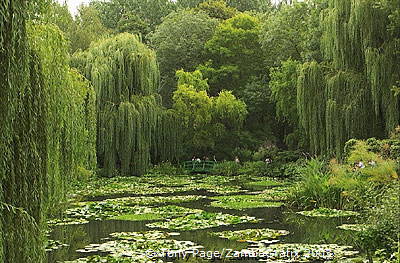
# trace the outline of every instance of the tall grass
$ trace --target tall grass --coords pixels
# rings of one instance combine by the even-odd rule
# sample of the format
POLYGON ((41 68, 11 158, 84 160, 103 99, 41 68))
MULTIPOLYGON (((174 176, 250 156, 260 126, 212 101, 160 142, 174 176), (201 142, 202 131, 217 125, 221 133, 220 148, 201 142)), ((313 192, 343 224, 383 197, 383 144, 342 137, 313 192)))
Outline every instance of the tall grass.
POLYGON ((318 159, 311 159, 304 166, 299 168, 300 181, 293 186, 289 191, 289 201, 295 206, 307 208, 321 207, 342 208, 342 201, 341 194, 342 190, 329 183, 332 174, 329 171, 325 162, 318 159))

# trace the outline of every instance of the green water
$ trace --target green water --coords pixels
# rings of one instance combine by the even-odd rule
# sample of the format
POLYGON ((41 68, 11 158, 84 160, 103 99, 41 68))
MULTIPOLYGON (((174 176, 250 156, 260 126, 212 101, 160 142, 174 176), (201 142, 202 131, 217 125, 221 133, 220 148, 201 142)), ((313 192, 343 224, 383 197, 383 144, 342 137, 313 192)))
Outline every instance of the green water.
MULTIPOLYGON (((199 230, 185 231, 169 231, 172 232, 178 232, 181 234, 173 237, 178 240, 188 240, 204 246, 205 251, 221 251, 225 249, 239 250, 245 248, 249 244, 242 242, 232 241, 214 236, 208 233, 229 230, 239 230, 253 228, 266 228, 288 230, 290 234, 279 238, 281 243, 296 243, 325 244, 335 243, 341 245, 351 245, 350 232, 335 228, 343 223, 351 223, 351 219, 347 218, 318 218, 306 217, 299 215, 285 207, 273 208, 258 208, 241 210, 227 209, 209 206, 212 200, 207 198, 199 200, 177 204, 184 207, 201 209, 210 212, 221 212, 236 215, 247 215, 262 219, 260 223, 247 223, 217 227, 199 230)), ((91 255, 87 253, 79 253, 75 251, 81 249, 90 244, 98 244, 106 241, 110 239, 109 234, 116 232, 135 232, 153 230, 145 225, 151 221, 132 221, 104 220, 102 221, 91 221, 87 224, 79 225, 55 226, 50 234, 50 239, 58 240, 70 246, 48 252, 49 263, 57 262, 61 262, 91 255)), ((210 197, 217 195, 203 190, 183 193, 165 194, 163 196, 172 196, 177 195, 181 196, 186 194, 199 195, 210 197)), ((93 199, 99 200, 116 197, 116 195, 93 199)), ((260 190, 256 188, 247 189, 251 191, 260 190)))

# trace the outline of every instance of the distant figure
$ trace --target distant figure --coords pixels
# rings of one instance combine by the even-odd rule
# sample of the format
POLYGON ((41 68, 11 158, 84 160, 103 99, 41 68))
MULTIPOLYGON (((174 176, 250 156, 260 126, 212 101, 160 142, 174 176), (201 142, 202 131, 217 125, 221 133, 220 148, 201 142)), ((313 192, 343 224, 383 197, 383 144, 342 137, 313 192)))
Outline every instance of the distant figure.
POLYGON ((217 162, 215 155, 213 157, 214 162, 217 162))
POLYGON ((368 165, 372 166, 373 167, 377 166, 376 165, 376 162, 374 160, 370 160, 368 163, 368 165))
POLYGON ((199 162, 200 164, 201 160, 200 158, 196 158, 196 162, 199 162))
POLYGON ((358 168, 362 168, 361 169, 365 168, 365 166, 363 162, 361 160, 358 164, 358 168))
POLYGON ((269 164, 273 161, 269 158, 266 158, 265 161, 266 164, 269 164))
POLYGON ((240 163, 240 161, 238 157, 236 156, 234 161, 237 163, 240 163))
POLYGON ((193 156, 192 161, 193 162, 197 159, 195 158, 197 157, 193 156))
POLYGON ((209 161, 209 157, 207 156, 205 157, 204 158, 205 161, 209 161))

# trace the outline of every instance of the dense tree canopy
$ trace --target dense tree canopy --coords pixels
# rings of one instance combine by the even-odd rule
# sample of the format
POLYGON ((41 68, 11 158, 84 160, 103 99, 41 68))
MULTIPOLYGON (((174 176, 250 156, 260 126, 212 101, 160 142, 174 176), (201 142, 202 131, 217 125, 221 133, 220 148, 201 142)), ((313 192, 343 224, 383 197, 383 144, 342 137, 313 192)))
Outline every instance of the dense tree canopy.
POLYGON ((175 74, 176 70, 183 69, 189 71, 194 70, 197 65, 205 60, 204 54, 205 50, 204 44, 211 37, 218 22, 216 19, 212 19, 206 14, 202 12, 197 12, 190 10, 186 10, 172 13, 165 18, 162 24, 158 26, 154 33, 151 36, 151 42, 155 49, 160 66, 160 71, 162 75, 162 92, 164 100, 168 105, 176 85, 175 79, 175 74))
POLYGON ((184 149, 187 149, 186 154, 200 154, 206 156, 220 152, 215 146, 228 132, 240 129, 247 114, 246 104, 238 99, 229 91, 221 91, 217 97, 210 97, 207 92, 209 88, 207 81, 203 79, 201 71, 185 72, 181 70, 177 72, 178 82, 178 86, 173 96, 173 108, 181 120, 184 127, 183 135, 184 149))
POLYGON ((81 69, 88 79, 92 81, 95 88, 97 99, 97 151, 100 163, 106 175, 120 174, 125 175, 142 174, 148 167, 151 161, 158 158, 173 160, 177 153, 176 133, 170 129, 178 130, 176 124, 169 114, 161 107, 159 95, 157 93, 159 85, 159 71, 154 52, 149 49, 135 36, 127 33, 123 33, 112 38, 98 42, 91 47, 87 52, 77 54, 72 62, 76 67, 81 69), (166 132, 168 145, 163 141, 166 132), (174 150, 168 153, 165 148, 174 150), (159 152, 166 154, 160 156, 159 152))
POLYGON ((258 76, 264 69, 263 67, 264 63, 263 54, 258 39, 259 29, 260 23, 258 18, 247 14, 239 14, 221 23, 217 28, 211 39, 205 44, 210 60, 206 63, 198 67, 209 80, 213 88, 210 94, 216 94, 223 89, 233 90, 237 90, 245 85, 250 76, 258 76))

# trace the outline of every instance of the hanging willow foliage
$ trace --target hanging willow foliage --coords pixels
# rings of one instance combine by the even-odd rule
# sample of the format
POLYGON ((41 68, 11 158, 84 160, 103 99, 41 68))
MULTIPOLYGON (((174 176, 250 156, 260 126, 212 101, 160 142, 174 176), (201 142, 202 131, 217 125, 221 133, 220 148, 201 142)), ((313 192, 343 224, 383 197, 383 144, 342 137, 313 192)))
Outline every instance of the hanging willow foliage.
POLYGON ((18 262, 35 263, 42 262, 44 257, 43 230, 46 214, 51 213, 64 196, 65 182, 75 178, 78 167, 91 168, 95 166, 95 135, 94 94, 88 83, 76 72, 71 71, 67 65, 67 46, 58 27, 43 25, 26 25, 25 18, 28 10, 27 1, 17 0, 13 1, 1 1, 0 6, 0 85, 0 118, 2 122, 0 132, 0 262, 18 262))
POLYGON ((101 41, 93 45, 88 51, 77 54, 72 60, 71 64, 82 71, 95 87, 97 111, 97 151, 99 163, 103 166, 105 175, 110 176, 118 174, 125 175, 136 175, 143 174, 150 163, 166 160, 172 161, 176 159, 179 152, 178 122, 172 113, 162 108, 160 98, 157 92, 159 85, 159 69, 154 52, 146 47, 137 36, 126 33, 101 41))
POLYGON ((381 137, 386 135, 399 124, 399 98, 394 95, 392 88, 400 78, 400 60, 396 50, 398 43, 388 32, 387 27, 389 23, 388 14, 376 4, 376 0, 354 0, 348 1, 334 0, 329 2, 329 7, 323 14, 321 23, 323 31, 321 45, 326 61, 322 66, 314 63, 304 63, 298 82, 298 104, 300 123, 306 131, 310 146, 310 150, 314 153, 340 156, 345 142, 351 138, 381 137), (325 68, 323 74, 321 68, 325 68))

